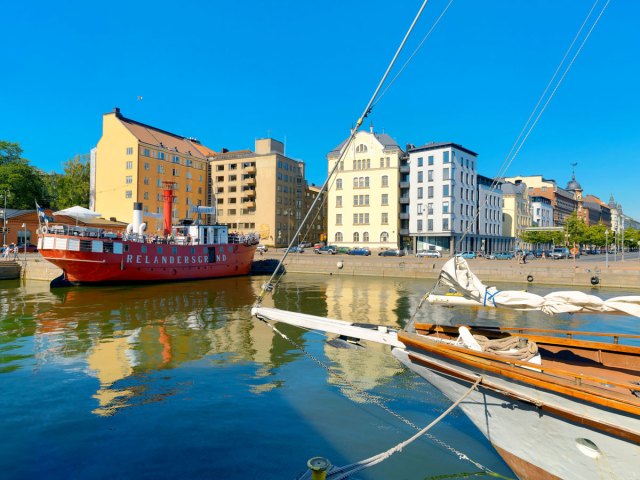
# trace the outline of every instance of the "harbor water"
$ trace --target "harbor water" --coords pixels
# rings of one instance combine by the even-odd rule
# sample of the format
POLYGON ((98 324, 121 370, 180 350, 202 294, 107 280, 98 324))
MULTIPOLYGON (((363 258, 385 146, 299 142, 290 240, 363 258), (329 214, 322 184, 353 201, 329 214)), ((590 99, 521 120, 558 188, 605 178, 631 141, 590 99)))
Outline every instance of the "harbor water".
MULTIPOLYGON (((352 346, 331 342, 323 335, 279 324, 289 341, 249 314, 265 277, 240 278, 142 286, 79 287, 51 290, 47 282, 0 281, 0 431, 4 434, 0 460, 1 477, 6 479, 131 478, 293 479, 305 470, 308 458, 323 455, 335 465, 349 464, 387 450, 416 433, 408 423, 425 427, 451 404, 442 394, 394 360, 387 347, 376 345, 352 346)), ((294 275, 286 275, 262 305, 340 319, 402 327, 414 314, 417 321, 517 326, 639 333, 636 319, 618 316, 591 315, 547 317, 543 314, 426 306, 416 311, 421 296, 434 285, 432 280, 294 275)), ((457 409, 431 430, 432 438, 424 437, 382 463, 357 475, 361 479, 419 479, 479 472, 463 455, 503 476, 514 476, 487 441, 457 409)), ((592 292, 604 298, 633 293, 600 289, 592 292)), ((530 287, 535 293, 548 293, 544 287, 530 287)))

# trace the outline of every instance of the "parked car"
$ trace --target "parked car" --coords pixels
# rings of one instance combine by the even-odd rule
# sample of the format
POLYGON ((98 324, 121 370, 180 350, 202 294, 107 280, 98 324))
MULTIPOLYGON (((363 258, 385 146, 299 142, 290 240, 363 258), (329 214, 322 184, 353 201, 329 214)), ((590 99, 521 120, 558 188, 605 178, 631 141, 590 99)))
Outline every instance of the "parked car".
POLYGON ((337 247, 333 245, 326 245, 318 248, 314 248, 314 252, 317 254, 326 254, 335 255, 337 252, 337 247))
POLYGON ((311 242, 303 242, 298 245, 302 247, 303 248, 311 248, 315 245, 311 242))
MULTIPOLYGON (((32 244, 27 244, 26 247, 26 251, 29 253, 37 252, 38 250, 36 245, 32 244)), ((25 244, 19 244, 18 243, 17 248, 19 252, 24 252, 25 250, 25 244)))
POLYGON ((369 249, 365 247, 360 248, 356 247, 357 248, 353 248, 347 252, 350 255, 354 255, 369 256, 371 253, 369 249))
POLYGON ((383 250, 378 253, 378 256, 404 256, 405 254, 403 250, 395 249, 386 249, 388 250, 383 250))
POLYGON ((436 250, 422 250, 418 252, 414 255, 418 258, 441 258, 442 256, 441 252, 436 250))
POLYGON ((551 254, 551 258, 556 259, 554 260, 561 259, 568 259, 571 255, 569 249, 566 247, 557 247, 555 248, 554 248, 551 254))
POLYGON ((298 246, 294 246, 288 249, 288 252, 291 253, 304 253, 304 248, 299 245, 298 246))
POLYGON ((487 258, 492 259, 506 260, 513 259, 515 255, 511 252, 496 252, 498 253, 493 253, 487 256, 487 258))
POLYGON ((325 242, 318 242, 313 245, 314 250, 315 249, 316 249, 326 246, 325 242))
POLYGON ((471 251, 467 251, 458 254, 455 256, 459 256, 466 259, 473 259, 477 258, 477 256, 475 252, 471 251))
POLYGON ((337 247, 336 252, 337 253, 348 254, 351 249, 350 247, 337 247))
POLYGON ((258 245, 257 249, 255 250, 259 253, 264 253, 268 251, 268 247, 265 245, 258 245))

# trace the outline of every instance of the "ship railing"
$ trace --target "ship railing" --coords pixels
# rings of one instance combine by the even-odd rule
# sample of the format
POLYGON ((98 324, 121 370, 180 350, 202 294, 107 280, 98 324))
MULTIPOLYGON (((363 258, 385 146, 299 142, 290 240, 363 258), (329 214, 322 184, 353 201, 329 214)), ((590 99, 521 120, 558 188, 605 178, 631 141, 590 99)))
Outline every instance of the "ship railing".
POLYGON ((242 244, 253 245, 259 243, 259 235, 256 233, 242 234, 234 233, 230 233, 228 236, 229 243, 234 244, 242 244))

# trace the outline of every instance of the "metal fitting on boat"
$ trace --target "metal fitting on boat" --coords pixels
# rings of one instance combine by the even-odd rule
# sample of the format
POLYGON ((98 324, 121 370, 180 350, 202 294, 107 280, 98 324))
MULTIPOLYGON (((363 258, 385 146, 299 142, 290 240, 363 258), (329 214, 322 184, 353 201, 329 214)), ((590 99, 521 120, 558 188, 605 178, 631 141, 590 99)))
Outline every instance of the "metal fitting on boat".
POLYGON ((312 480, 326 480, 326 472, 331 466, 329 460, 323 457, 314 457, 309 459, 307 463, 308 468, 312 471, 312 480))

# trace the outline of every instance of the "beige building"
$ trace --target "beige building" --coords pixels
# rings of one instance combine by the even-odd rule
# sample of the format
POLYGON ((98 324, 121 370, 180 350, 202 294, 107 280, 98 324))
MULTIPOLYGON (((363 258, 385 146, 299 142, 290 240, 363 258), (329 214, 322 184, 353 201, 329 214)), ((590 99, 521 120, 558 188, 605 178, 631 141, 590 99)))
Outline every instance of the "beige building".
POLYGON ((387 134, 377 134, 372 131, 359 131, 347 147, 346 140, 327 155, 329 173, 340 159, 340 164, 335 176, 335 181, 331 182, 328 191, 328 243, 344 247, 365 246, 372 248, 398 248, 400 234, 399 211, 399 164, 404 153, 397 143, 387 134))
MULTIPOLYGON (((241 233, 257 231, 260 235, 261 243, 272 246, 287 246, 293 238, 304 216, 305 194, 304 163, 285 156, 283 143, 273 139, 267 138, 255 140, 255 150, 225 151, 210 157, 212 190, 217 210, 218 221, 241 233)), ((296 241, 304 241, 302 235, 296 241)))
POLYGON ((326 241, 327 235, 327 211, 326 192, 318 201, 312 211, 311 208, 313 203, 320 194, 321 188, 312 184, 307 186, 305 192, 305 203, 304 212, 310 212, 308 219, 308 227, 303 228, 303 241, 313 242, 320 241, 326 241))
POLYGON ((526 229, 532 226, 532 217, 527 185, 519 181, 514 184, 506 182, 501 185, 503 204, 503 235, 514 238, 516 248, 526 248, 521 239, 522 235, 526 229))
POLYGON ((175 186, 175 196, 172 215, 172 223, 176 223, 178 219, 193 217, 192 206, 206 205, 207 195, 207 159, 199 149, 200 145, 197 140, 184 137, 126 118, 115 108, 113 112, 103 115, 103 131, 92 159, 91 178, 92 206, 105 218, 115 218, 128 223, 133 219, 133 202, 142 202, 144 218, 149 232, 162 232, 163 203, 162 181, 173 181, 175 186))

